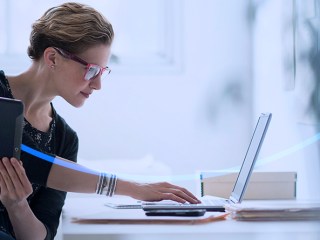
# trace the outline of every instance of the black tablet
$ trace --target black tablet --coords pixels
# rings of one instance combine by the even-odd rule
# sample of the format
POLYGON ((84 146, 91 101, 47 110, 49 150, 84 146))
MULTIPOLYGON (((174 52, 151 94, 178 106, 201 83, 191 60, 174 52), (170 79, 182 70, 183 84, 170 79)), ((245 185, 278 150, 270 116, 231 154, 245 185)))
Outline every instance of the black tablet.
POLYGON ((23 124, 24 120, 23 113, 23 109, 24 107, 22 102, 18 100, 8 98, 4 98, 0 97, 0 157, 10 157, 8 158, 14 157, 20 159, 21 146, 22 140, 23 124))

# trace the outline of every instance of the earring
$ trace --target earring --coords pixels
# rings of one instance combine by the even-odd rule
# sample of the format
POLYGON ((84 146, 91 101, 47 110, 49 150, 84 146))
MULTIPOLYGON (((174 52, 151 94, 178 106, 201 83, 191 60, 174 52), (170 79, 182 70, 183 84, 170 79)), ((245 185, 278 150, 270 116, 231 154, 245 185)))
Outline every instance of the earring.
POLYGON ((54 65, 49 66, 53 69, 54 67, 54 65))

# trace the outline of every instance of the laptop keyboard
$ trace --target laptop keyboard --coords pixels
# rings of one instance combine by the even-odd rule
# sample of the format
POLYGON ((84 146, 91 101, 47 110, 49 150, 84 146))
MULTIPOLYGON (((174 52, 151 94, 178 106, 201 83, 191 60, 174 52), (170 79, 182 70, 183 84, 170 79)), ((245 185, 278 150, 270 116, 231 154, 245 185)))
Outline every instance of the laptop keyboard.
POLYGON ((152 202, 144 203, 147 205, 158 205, 156 204, 165 205, 179 205, 186 206, 184 205, 199 206, 223 206, 228 203, 228 200, 226 199, 206 199, 208 198, 202 199, 200 197, 201 203, 197 204, 183 203, 178 203, 174 201, 169 200, 165 200, 160 202, 154 203, 156 202, 152 202))
POLYGON ((228 204, 228 200, 224 199, 200 199, 201 201, 201 203, 196 205, 205 205, 220 206, 224 206, 227 202, 228 204))

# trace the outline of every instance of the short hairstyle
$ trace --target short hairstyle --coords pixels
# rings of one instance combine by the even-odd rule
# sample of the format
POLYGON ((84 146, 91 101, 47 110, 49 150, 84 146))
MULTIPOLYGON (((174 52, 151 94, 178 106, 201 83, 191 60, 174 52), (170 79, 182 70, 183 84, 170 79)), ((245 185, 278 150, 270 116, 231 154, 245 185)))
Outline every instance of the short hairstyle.
POLYGON ((30 37, 30 45, 28 48, 28 54, 31 59, 35 60, 39 60, 42 56, 46 48, 51 47, 58 47, 75 54, 81 53, 91 47, 100 44, 111 45, 114 37, 114 32, 111 24, 103 15, 93 8, 83 4, 75 3, 70 2, 48 9, 41 18, 36 21, 32 26, 32 31, 30 37))

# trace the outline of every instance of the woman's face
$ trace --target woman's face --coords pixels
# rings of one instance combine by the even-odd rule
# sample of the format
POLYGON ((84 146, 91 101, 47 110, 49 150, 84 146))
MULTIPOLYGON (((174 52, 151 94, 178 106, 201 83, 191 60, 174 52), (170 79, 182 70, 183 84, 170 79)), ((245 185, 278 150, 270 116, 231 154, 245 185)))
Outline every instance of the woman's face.
MULTIPOLYGON (((99 74, 94 78, 90 80, 85 80, 85 74, 87 73, 88 67, 84 64, 79 62, 79 61, 64 57, 57 49, 57 56, 59 59, 59 65, 56 69, 57 76, 55 79, 55 85, 58 93, 56 93, 67 101, 67 102, 76 107, 79 107, 83 105, 86 99, 88 99, 93 92, 97 90, 101 89, 101 77, 105 77, 99 74)), ((77 57, 90 64, 99 66, 102 68, 106 67, 109 59, 110 53, 110 46, 101 44, 90 48, 75 57, 77 57)), ((106 69, 103 75, 108 74, 106 69)))

